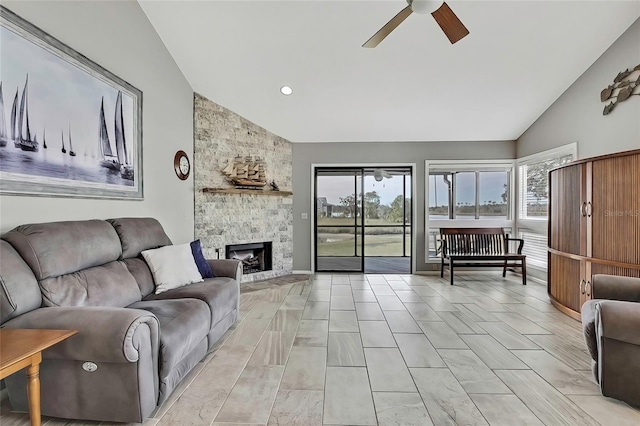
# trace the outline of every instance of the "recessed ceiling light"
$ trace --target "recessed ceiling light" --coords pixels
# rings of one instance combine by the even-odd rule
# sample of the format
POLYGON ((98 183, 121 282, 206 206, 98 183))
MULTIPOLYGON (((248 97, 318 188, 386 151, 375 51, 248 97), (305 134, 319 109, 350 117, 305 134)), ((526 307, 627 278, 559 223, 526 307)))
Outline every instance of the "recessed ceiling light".
POLYGON ((280 88, 280 91, 282 94, 287 96, 292 94, 293 91, 291 87, 285 85, 280 88))

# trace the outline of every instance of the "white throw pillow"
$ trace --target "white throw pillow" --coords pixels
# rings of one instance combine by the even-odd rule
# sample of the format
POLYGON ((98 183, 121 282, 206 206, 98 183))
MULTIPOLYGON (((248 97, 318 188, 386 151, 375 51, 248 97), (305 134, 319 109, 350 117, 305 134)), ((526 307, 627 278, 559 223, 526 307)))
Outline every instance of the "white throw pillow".
POLYGON ((155 249, 142 251, 141 253, 150 268, 156 284, 155 294, 159 294, 166 291, 191 284, 203 281, 193 257, 190 244, 171 245, 155 249))

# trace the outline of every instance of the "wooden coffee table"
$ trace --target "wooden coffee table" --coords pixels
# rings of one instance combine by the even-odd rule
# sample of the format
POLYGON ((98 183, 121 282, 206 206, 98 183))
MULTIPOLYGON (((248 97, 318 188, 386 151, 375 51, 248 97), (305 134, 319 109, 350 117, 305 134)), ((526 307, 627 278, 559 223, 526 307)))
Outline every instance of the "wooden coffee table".
POLYGON ((39 366, 42 360, 42 351, 76 334, 75 330, 9 329, 8 329, 2 328, 0 332, 0 380, 25 368, 28 380, 28 394, 31 425, 40 426, 41 422, 40 405, 40 393, 39 366))

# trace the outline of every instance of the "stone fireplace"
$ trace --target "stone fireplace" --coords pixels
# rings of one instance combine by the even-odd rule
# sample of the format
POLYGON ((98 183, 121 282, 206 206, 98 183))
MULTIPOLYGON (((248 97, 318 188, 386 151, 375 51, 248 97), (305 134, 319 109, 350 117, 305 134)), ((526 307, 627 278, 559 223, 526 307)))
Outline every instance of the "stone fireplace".
POLYGON ((225 258, 240 260, 243 265, 243 274, 245 275, 272 270, 272 242, 261 242, 258 243, 226 245, 225 250, 225 258))
POLYGON ((204 193, 203 188, 231 188, 221 171, 229 161, 237 155, 259 157, 265 162, 266 180, 276 182, 281 191, 292 191, 292 148, 291 143, 225 108, 195 93, 194 98, 194 163, 195 209, 195 237, 200 239, 205 257, 216 258, 216 251, 229 257, 228 247, 243 244, 252 245, 258 242, 270 242, 270 250, 271 264, 259 272, 245 272, 243 282, 253 281, 290 274, 292 269, 293 234, 292 196, 274 194, 269 195, 256 190, 245 193, 204 193))

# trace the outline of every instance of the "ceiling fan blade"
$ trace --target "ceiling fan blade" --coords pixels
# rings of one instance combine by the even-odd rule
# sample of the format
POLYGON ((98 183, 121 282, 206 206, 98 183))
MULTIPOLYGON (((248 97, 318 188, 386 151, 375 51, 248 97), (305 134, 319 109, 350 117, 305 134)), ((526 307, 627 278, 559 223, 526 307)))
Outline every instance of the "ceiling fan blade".
POLYGON ((412 11, 409 5, 402 10, 386 24, 366 42, 364 43, 362 47, 369 48, 374 48, 382 41, 396 28, 412 13, 412 11))
POLYGON ((432 15, 452 44, 453 44, 460 40, 469 34, 468 30, 451 9, 445 1, 441 7, 432 13, 432 15))

